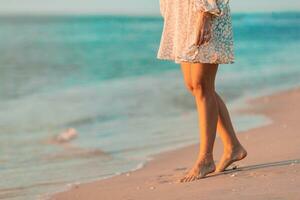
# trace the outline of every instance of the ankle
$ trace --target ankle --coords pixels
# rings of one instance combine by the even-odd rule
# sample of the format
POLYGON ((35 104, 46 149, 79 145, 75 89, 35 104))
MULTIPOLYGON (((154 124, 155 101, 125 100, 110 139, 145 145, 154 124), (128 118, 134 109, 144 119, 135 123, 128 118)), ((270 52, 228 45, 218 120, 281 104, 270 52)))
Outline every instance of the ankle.
POLYGON ((224 148, 224 152, 231 153, 238 151, 241 149, 243 149, 242 145, 238 142, 236 144, 232 144, 225 147, 224 148))
POLYGON ((213 154, 211 153, 199 153, 198 159, 197 163, 201 164, 204 163, 209 163, 214 162, 213 158, 213 154))

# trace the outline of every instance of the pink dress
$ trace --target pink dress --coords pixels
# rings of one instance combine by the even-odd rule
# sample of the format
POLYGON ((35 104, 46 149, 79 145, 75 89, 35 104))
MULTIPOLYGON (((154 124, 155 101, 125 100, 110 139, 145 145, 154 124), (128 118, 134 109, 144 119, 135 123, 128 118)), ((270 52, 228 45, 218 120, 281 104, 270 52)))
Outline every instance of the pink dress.
POLYGON ((229 0, 160 0, 160 8, 161 14, 164 20, 164 24, 160 44, 157 55, 158 59, 172 60, 176 63, 183 62, 181 61, 196 63, 196 62, 205 63, 225 64, 234 63, 234 59, 233 36, 231 16, 229 4, 229 0), (213 14, 211 30, 211 39, 206 43, 199 46, 195 44, 197 39, 200 21, 200 11, 209 12, 213 14))

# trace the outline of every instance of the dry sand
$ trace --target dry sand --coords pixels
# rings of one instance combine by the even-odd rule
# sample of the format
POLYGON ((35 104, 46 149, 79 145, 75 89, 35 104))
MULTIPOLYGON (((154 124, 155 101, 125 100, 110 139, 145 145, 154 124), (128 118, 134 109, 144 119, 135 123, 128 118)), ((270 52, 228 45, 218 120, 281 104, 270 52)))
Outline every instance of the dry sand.
MULTIPOLYGON (((68 200, 89 200, 93 199, 98 200, 197 200, 201 199, 206 200, 227 200, 231 199, 244 200, 300 200, 300 139, 299 135, 300 125, 300 89, 298 88, 251 100, 248 101, 249 107, 239 112, 264 114, 273 121, 271 124, 238 134, 239 139, 248 151, 248 157, 237 163, 238 167, 234 171, 232 169, 220 174, 213 174, 203 179, 187 183, 174 183, 175 180, 182 176, 189 167, 191 167, 196 157, 198 146, 197 144, 176 150, 167 152, 154 156, 154 160, 147 163, 145 167, 134 172, 122 174, 108 179, 80 185, 72 188, 71 190, 54 195, 51 199, 68 200)), ((216 162, 219 160, 222 152, 222 143, 218 137, 215 146, 215 158, 216 162)))

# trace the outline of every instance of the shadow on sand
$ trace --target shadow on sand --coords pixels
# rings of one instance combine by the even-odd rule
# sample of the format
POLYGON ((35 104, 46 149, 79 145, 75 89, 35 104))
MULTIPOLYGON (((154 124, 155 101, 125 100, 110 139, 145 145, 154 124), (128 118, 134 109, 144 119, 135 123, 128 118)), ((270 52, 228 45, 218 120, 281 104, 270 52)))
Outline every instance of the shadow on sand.
POLYGON ((273 162, 266 163, 254 165, 245 166, 241 167, 234 168, 232 169, 226 170, 223 172, 215 173, 217 174, 212 173, 212 174, 207 176, 206 178, 208 178, 222 175, 235 173, 236 172, 245 171, 249 171, 259 169, 269 168, 274 167, 286 166, 291 165, 300 164, 300 159, 291 159, 293 160, 288 160, 273 162))

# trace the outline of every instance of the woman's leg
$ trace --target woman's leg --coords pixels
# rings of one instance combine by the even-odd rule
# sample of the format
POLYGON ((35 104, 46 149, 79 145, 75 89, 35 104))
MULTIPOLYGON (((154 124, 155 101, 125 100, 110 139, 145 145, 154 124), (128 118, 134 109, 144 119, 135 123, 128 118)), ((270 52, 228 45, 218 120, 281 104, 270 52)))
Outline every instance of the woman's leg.
MULTIPOLYGON (((243 159, 247 154, 246 150, 244 149, 240 143, 237 138, 231 121, 230 116, 225 104, 220 96, 219 96, 216 91, 215 94, 217 99, 219 115, 218 118, 217 128, 217 132, 220 136, 224 145, 224 153, 221 160, 218 165, 217 170, 218 172, 223 171, 232 163, 239 160, 243 159)), ((191 63, 190 63, 185 62, 181 63, 181 67, 183 75, 186 88, 190 91, 192 95, 194 95, 193 90, 191 76, 191 63)))
POLYGON ((217 167, 217 172, 220 172, 225 170, 228 166, 234 162, 242 159, 246 157, 247 156, 247 152, 246 151, 240 143, 237 137, 231 121, 229 113, 225 104, 219 95, 216 93, 217 102, 218 102, 219 113, 219 117, 217 127, 217 131, 221 138, 224 145, 224 152, 222 157, 217 167))
POLYGON ((191 63, 185 62, 181 62, 181 68, 184 80, 185 85, 188 91, 193 95, 194 95, 193 92, 192 82, 191 75, 191 63))
MULTIPOLYGON (((201 178, 211 172, 215 171, 215 166, 213 158, 213 147, 215 139, 218 117, 218 107, 217 100, 215 94, 215 86, 214 82, 218 67, 218 64, 207 64, 195 63, 190 66, 191 83, 198 113, 198 117, 200 129, 200 140, 201 144, 199 150, 198 157, 192 169, 188 173, 188 174, 179 180, 182 182, 186 182, 195 180, 197 178, 201 178)), ((181 67, 185 69, 185 66, 181 67)))

